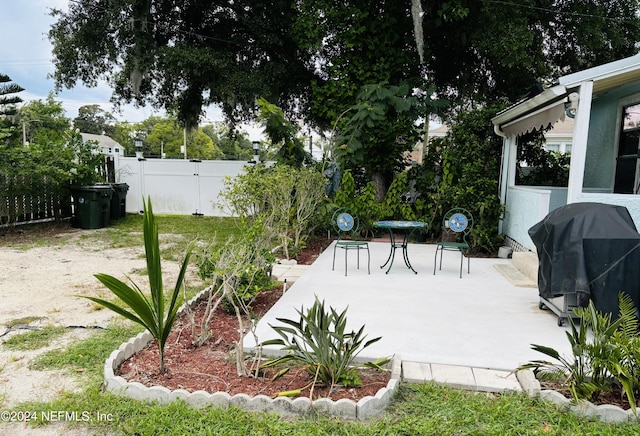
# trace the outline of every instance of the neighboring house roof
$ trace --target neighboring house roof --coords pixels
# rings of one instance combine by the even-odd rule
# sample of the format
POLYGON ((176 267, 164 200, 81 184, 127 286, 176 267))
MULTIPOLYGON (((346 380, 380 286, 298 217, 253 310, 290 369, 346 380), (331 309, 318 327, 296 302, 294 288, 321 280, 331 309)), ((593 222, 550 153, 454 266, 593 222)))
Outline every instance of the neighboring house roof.
POLYGON ((113 147, 120 146, 120 144, 111 138, 105 135, 92 134, 88 133, 80 133, 84 141, 93 141, 97 142, 100 147, 113 147))
POLYGON ((115 155, 124 156, 124 147, 110 137, 105 135, 92 134, 88 133, 80 133, 81 136, 84 142, 92 141, 97 142, 97 146, 99 150, 102 154, 109 155, 115 155))

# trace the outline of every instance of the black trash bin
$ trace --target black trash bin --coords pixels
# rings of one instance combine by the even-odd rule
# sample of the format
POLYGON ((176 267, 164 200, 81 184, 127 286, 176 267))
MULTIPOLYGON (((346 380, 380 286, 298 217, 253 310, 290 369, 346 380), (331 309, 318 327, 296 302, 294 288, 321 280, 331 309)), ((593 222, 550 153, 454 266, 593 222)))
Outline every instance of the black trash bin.
POLYGON ((76 186, 71 188, 71 192, 73 197, 75 223, 79 227, 85 229, 94 229, 106 227, 110 224, 110 206, 113 190, 110 185, 89 185, 85 186, 76 186))
POLYGON ((110 217, 112 220, 122 218, 126 216, 126 197, 129 185, 125 183, 112 183, 111 186, 113 189, 113 193, 110 204, 110 217))

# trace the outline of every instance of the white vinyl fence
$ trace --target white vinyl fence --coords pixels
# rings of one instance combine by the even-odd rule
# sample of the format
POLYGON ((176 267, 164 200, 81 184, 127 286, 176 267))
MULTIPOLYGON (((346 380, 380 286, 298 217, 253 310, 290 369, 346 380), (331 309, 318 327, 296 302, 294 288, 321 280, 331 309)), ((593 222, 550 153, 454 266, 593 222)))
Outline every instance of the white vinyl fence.
POLYGON ((143 210, 143 198, 151 197, 154 213, 183 215, 192 214, 200 214, 210 216, 227 216, 229 211, 218 208, 216 204, 218 200, 218 194, 223 187, 223 179, 227 176, 233 177, 241 173, 246 165, 251 165, 244 161, 194 161, 174 159, 139 159, 135 157, 116 157, 115 166, 116 183, 126 183, 129 187, 126 198, 126 213, 137 213, 143 210))

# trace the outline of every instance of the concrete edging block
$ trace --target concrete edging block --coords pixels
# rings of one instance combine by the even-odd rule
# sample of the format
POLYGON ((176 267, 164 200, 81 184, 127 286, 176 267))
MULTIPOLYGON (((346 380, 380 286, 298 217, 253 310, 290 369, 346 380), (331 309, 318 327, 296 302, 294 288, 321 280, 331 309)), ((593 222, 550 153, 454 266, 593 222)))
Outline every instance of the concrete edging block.
MULTIPOLYGON (((210 404, 211 404, 211 397, 212 395, 205 391, 199 390, 195 391, 188 396, 186 400, 186 403, 193 407, 197 409, 203 408, 210 404)), ((227 404, 228 406, 228 401, 227 404)))
POLYGON ((567 398, 559 392, 552 390, 541 390, 539 394, 540 398, 555 404, 560 410, 570 412, 580 417, 587 418, 594 418, 607 423, 633 422, 638 419, 638 415, 631 410, 624 410, 618 406, 606 404, 597 406, 590 402, 583 400, 575 402, 567 398))
POLYGON ((515 375, 523 390, 525 392, 531 397, 539 395, 541 391, 541 386, 539 382, 536 378, 534 372, 530 369, 516 371, 515 375))

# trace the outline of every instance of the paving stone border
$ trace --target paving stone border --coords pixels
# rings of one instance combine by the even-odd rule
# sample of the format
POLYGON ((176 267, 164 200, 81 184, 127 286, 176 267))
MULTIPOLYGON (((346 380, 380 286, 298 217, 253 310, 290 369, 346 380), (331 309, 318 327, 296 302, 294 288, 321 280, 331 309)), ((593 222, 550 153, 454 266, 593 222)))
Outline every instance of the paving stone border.
MULTIPOLYGON (((299 416, 313 411, 348 420, 365 420, 378 416, 387 408, 400 385, 401 375, 401 356, 394 356, 391 361, 391 377, 386 387, 381 388, 374 396, 368 396, 356 402, 349 399, 332 400, 324 398, 313 401, 306 397, 292 398, 281 397, 273 399, 264 395, 250 396, 246 394, 237 394, 232 396, 225 392, 210 393, 205 391, 190 392, 182 389, 170 390, 163 386, 146 386, 138 382, 130 382, 120 376, 115 376, 114 371, 127 359, 147 346, 154 337, 147 330, 124 343, 110 354, 104 365, 104 377, 106 390, 117 395, 143 401, 156 401, 161 404, 166 404, 179 399, 196 408, 201 408, 211 405, 223 408, 236 406, 248 411, 263 411, 276 413, 286 416, 299 416)), ((202 291, 187 303, 192 308, 201 298, 207 298, 210 292, 210 287, 202 291)), ((179 310, 179 316, 184 313, 184 307, 179 310)))
POLYGON ((560 409, 566 412, 574 413, 577 417, 596 418, 603 422, 611 423, 630 422, 640 422, 640 416, 631 410, 626 410, 614 405, 595 405, 591 402, 585 401, 574 402, 555 390, 542 390, 539 382, 536 378, 532 370, 522 370, 515 373, 524 391, 531 397, 539 397, 545 400, 553 403, 560 409))

